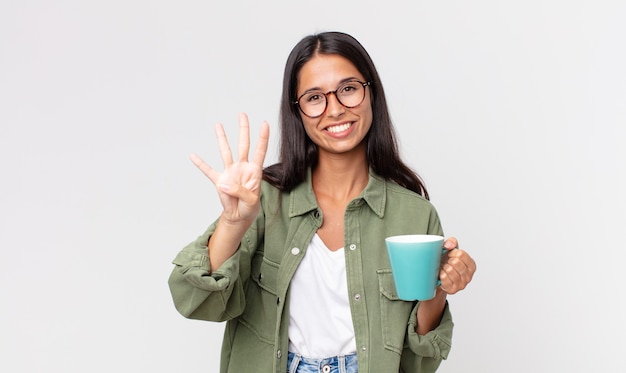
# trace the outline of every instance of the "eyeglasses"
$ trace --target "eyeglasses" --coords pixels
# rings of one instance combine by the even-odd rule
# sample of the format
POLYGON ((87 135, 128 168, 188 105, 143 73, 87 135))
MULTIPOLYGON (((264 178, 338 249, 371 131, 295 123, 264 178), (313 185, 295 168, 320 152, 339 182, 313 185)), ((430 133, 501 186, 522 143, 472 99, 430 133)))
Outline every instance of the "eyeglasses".
POLYGON ((343 106, 347 108, 353 108, 358 106, 364 101, 365 95, 365 87, 370 86, 372 82, 363 82, 356 80, 350 80, 338 86, 336 90, 325 93, 319 90, 307 92, 300 96, 294 104, 298 105, 302 113, 308 117, 312 118, 316 118, 324 114, 327 108, 329 95, 334 94, 338 102, 343 106))

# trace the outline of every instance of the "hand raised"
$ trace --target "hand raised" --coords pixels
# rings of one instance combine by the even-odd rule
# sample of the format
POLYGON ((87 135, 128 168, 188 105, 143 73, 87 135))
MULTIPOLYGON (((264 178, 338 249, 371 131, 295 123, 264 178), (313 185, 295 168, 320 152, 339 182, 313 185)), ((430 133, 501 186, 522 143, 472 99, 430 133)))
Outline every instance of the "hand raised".
POLYGON ((192 161, 216 186, 220 200, 224 209, 221 218, 230 223, 249 222, 256 217, 260 207, 259 200, 262 177, 263 165, 269 141, 269 126, 267 122, 262 123, 258 142, 253 155, 252 161, 248 161, 248 157, 250 145, 250 133, 248 117, 243 112, 239 116, 239 127, 238 160, 234 160, 224 129, 223 124, 217 124, 215 129, 220 153, 225 169, 220 173, 208 165, 196 153, 190 156, 192 161))

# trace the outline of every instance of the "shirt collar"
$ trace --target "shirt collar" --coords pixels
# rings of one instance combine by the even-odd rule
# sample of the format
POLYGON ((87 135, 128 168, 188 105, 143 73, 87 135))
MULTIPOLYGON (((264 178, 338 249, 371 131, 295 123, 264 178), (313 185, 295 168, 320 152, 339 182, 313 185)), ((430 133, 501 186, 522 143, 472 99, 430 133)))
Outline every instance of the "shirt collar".
MULTIPOLYGON (((312 173, 310 168, 307 172, 306 180, 295 187, 290 194, 289 211, 289 216, 292 217, 305 214, 313 210, 318 209, 318 205, 312 187, 312 173)), ((386 180, 376 174, 370 169, 368 183, 361 195, 354 200, 351 204, 358 203, 362 203, 359 201, 365 201, 372 211, 382 219, 384 214, 386 199, 386 180)))

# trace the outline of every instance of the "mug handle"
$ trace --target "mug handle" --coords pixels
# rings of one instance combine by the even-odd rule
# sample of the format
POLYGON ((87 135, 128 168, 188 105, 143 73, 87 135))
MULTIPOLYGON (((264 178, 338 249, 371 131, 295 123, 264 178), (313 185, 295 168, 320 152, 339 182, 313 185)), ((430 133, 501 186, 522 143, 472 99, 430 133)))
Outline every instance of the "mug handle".
MULTIPOLYGON (((450 250, 448 250, 444 248, 442 248, 442 255, 449 251, 457 249, 456 247, 450 250)), ((437 280, 437 285, 435 286, 440 286, 441 284, 441 282, 439 278, 437 280)))

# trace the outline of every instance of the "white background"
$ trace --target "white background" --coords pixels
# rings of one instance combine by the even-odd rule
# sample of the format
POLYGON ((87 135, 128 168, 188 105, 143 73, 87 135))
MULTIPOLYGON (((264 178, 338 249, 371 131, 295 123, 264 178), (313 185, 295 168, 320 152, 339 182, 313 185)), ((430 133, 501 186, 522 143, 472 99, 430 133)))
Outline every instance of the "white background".
POLYGON ((217 372, 223 325, 185 319, 174 310, 167 284, 173 256, 216 218, 220 209, 213 186, 187 159, 195 151, 213 165, 221 166, 213 134, 214 123, 223 122, 234 140, 239 111, 247 111, 256 133, 261 120, 269 120, 274 132, 267 164, 276 160, 277 120, 283 68, 289 51, 301 37, 317 31, 340 30, 354 35, 370 53, 381 74, 406 160, 423 175, 448 235, 455 235, 479 264, 472 286, 450 299, 456 325, 453 350, 440 372, 626 372, 624 279, 626 84, 626 1, 514 1, 327 1, 275 3, 263 1, 55 1, 1 0, 0 13, 0 370, 15 372, 217 372))

